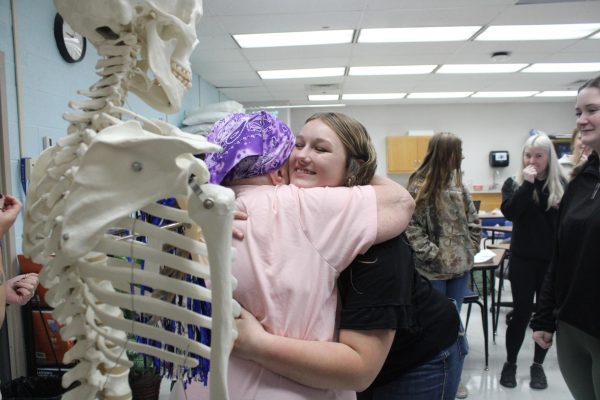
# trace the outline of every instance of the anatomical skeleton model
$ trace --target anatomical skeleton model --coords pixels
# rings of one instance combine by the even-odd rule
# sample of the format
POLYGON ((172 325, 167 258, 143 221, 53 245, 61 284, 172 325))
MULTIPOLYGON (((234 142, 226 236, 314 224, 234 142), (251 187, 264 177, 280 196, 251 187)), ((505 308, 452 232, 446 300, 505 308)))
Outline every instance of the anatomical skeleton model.
POLYGON ((78 111, 64 115, 69 124, 68 135, 39 156, 31 177, 25 216, 24 253, 45 266, 40 275, 41 282, 49 289, 45 300, 54 308, 54 317, 64 326, 61 332, 63 339, 75 339, 77 344, 64 355, 64 363, 77 362, 76 366, 63 376, 63 387, 79 380, 80 385, 65 394, 63 399, 131 399, 128 377, 130 363, 125 350, 132 350, 159 358, 173 365, 176 372, 198 366, 198 355, 211 360, 210 389, 212 399, 227 399, 226 375, 228 357, 234 338, 232 288, 235 283, 230 274, 232 257, 231 240, 234 195, 229 189, 207 184, 209 175, 204 163, 192 155, 220 149, 201 137, 185 134, 168 123, 147 119, 122 107, 129 89, 156 109, 164 113, 178 110, 185 90, 190 87, 189 57, 196 43, 195 24, 202 14, 201 0, 54 0, 58 11, 69 24, 93 43, 101 57, 96 66, 100 80, 81 94, 89 99, 70 102, 70 107, 78 111), (132 217, 137 210, 186 226, 191 230, 202 228, 203 242, 184 234, 161 228, 132 217), (199 327, 209 328, 212 334, 210 347, 188 338, 187 331, 199 327), (186 303, 199 300, 212 303, 212 317, 201 315, 186 307, 186 303), (151 316, 159 324, 149 325, 124 317, 123 309, 151 316), (187 204, 187 210, 156 204, 157 200, 176 196, 187 204), (178 278, 183 275, 210 280, 210 290, 178 278), (159 347, 128 340, 128 333, 159 342, 159 347), (174 332, 162 328, 161 319, 177 321, 181 330, 174 332), (137 285, 153 289, 154 297, 131 289, 137 285), (181 301, 167 301, 156 293, 168 293, 181 301), (123 228, 130 234, 124 238, 110 233, 123 228), (162 251, 166 246, 180 250, 173 253, 162 251), (164 269, 178 273, 169 275, 159 273, 164 269), (145 244, 135 239, 140 235, 146 239, 145 244), (209 260, 210 267, 199 260, 209 260))

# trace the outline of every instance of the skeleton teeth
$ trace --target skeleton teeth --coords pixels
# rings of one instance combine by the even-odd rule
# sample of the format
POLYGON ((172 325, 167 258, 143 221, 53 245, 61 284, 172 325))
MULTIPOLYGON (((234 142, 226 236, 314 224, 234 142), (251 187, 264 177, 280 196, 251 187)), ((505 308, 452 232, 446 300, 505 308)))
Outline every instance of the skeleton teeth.
POLYGON ((189 89, 192 85, 191 84, 192 73, 190 71, 179 64, 175 62, 171 62, 171 69, 174 75, 182 84, 185 87, 189 89))

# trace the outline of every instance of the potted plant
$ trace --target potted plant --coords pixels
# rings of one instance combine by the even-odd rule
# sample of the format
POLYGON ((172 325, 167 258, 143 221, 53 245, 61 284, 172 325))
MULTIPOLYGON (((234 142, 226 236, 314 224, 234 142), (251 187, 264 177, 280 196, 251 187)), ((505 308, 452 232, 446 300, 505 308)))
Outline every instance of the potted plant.
POLYGON ((154 366, 149 361, 151 358, 139 353, 132 351, 127 351, 128 358, 133 362, 129 375, 129 382, 132 392, 133 400, 159 400, 160 386, 162 378, 156 371, 154 366))

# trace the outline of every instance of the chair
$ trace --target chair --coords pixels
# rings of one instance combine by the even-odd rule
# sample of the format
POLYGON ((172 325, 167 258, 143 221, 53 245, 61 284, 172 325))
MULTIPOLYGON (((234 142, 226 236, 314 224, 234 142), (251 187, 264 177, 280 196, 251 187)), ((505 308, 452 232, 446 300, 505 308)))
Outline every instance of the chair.
MULTIPOLYGON (((477 304, 480 308, 482 320, 482 322, 487 318, 485 307, 481 301, 478 287, 474 279, 471 273, 471 284, 474 290, 472 290, 466 294, 463 300, 463 304, 468 304, 467 312, 467 316, 465 326, 465 335, 468 328, 470 317, 471 309, 473 304, 477 304)), ((489 370, 489 352, 488 333, 487 324, 482 323, 484 338, 485 358, 485 371, 489 370)))

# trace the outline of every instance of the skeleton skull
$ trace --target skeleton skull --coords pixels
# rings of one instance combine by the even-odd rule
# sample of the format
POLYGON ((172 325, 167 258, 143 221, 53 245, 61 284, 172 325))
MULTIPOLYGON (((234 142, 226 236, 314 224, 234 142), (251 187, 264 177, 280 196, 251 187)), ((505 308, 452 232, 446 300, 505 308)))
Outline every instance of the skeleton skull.
POLYGON ((176 112, 180 109, 184 93, 191 85, 192 76, 189 58, 197 42, 195 26, 202 15, 202 4, 200 0, 54 0, 57 10, 73 29, 86 37, 97 47, 107 40, 114 40, 125 34, 135 34, 141 47, 135 67, 130 78, 129 88, 150 106, 162 112, 169 113, 176 112))

